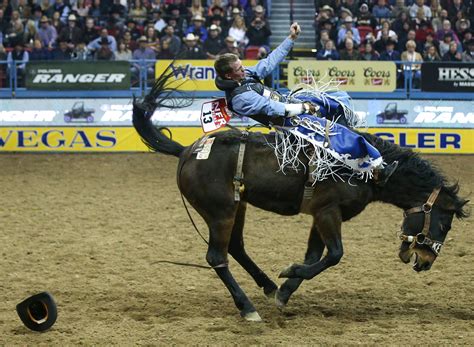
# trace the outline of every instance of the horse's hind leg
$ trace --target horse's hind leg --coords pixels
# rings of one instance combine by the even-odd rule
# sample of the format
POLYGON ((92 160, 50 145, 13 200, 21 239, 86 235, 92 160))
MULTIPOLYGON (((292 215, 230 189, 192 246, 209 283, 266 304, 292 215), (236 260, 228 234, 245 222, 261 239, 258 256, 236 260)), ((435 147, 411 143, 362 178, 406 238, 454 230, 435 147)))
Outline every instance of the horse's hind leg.
POLYGON ((206 257, 207 262, 213 267, 219 277, 224 283, 233 297, 235 304, 240 311, 241 316, 250 321, 260 321, 261 319, 251 302, 235 280, 228 267, 228 260, 227 256, 231 233, 234 223, 233 215, 231 218, 209 222, 208 223, 210 230, 210 236, 208 250, 206 257))
MULTIPOLYGON (((323 253, 325 246, 323 242, 313 220, 313 225, 311 229, 306 253, 305 258, 304 264, 311 264, 315 263, 319 261, 323 253)), ((277 306, 281 308, 285 306, 288 302, 292 294, 296 291, 303 281, 303 278, 289 278, 281 285, 276 294, 275 298, 277 306)))
POLYGON ((264 294, 269 297, 273 297, 278 287, 252 260, 245 251, 243 237, 243 230, 245 221, 246 203, 242 202, 239 206, 237 212, 234 225, 232 231, 229 247, 229 252, 232 256, 251 276, 259 287, 263 288, 264 294))

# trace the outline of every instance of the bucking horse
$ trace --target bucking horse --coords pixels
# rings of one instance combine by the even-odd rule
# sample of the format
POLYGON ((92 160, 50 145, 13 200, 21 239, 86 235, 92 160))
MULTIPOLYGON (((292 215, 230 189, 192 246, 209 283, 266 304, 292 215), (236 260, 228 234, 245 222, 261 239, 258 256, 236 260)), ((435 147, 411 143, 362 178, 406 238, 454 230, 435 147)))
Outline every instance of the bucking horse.
MULTIPOLYGON (((209 229, 209 238, 206 259, 228 289, 242 317, 250 321, 261 321, 260 317, 254 306, 232 275, 228 265, 228 253, 247 271, 267 296, 273 297, 280 308, 285 306, 302 281, 311 279, 327 269, 339 263, 343 255, 341 232, 342 223, 361 213, 370 202, 379 201, 397 206, 405 212, 400 234, 401 243, 398 257, 405 263, 410 263, 413 258, 414 271, 426 271, 431 268, 451 227, 453 217, 462 218, 468 215, 464 207, 468 201, 460 197, 458 183, 449 185, 446 177, 428 161, 415 152, 366 133, 359 133, 371 144, 377 148, 387 162, 399 161, 399 166, 385 185, 381 186, 370 180, 358 180, 352 183, 330 179, 315 183, 310 197, 305 196, 305 186, 308 176, 308 170, 288 170, 282 172, 272 146, 275 140, 275 135, 254 132, 244 133, 235 129, 214 133, 206 138, 213 140, 212 149, 204 158, 199 156, 198 150, 203 144, 202 138, 186 148, 167 136, 163 129, 155 126, 151 118, 156 109, 162 107, 171 96, 172 90, 165 87, 169 75, 163 74, 156 82, 150 93, 145 98, 133 100, 133 125, 144 142, 152 151, 178 157, 177 183, 181 193, 205 221, 209 229), (305 213, 313 217, 303 264, 293 264, 281 272, 279 277, 288 279, 279 287, 264 273, 245 251, 243 233, 247 204, 282 215, 294 215, 305 213), (241 144, 245 141, 245 156, 241 155, 241 144), (239 166, 241 174, 236 183, 236 173, 239 166)), ((302 156, 301 161, 303 165, 308 164, 308 159, 302 156)))

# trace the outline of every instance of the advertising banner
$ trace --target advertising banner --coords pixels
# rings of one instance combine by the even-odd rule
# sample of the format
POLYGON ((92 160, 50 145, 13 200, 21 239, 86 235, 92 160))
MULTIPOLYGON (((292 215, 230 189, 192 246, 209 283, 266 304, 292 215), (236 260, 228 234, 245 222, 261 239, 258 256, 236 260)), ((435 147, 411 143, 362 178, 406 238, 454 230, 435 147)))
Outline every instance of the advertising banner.
POLYGON ((313 77, 318 81, 326 82, 333 81, 339 84, 339 88, 344 91, 363 92, 393 92, 396 88, 396 66, 394 62, 364 61, 351 62, 349 61, 330 61, 300 60, 298 61, 290 61, 288 64, 288 88, 291 89, 301 83, 312 84, 313 77))
POLYGON ((474 92, 474 63, 459 63, 437 62, 435 63, 423 63, 421 67, 421 72, 422 76, 421 83, 421 87, 422 91, 441 92, 474 92))
MULTIPOLYGON (((133 127, 16 127, 0 127, 0 152, 14 151, 19 152, 142 152, 148 151, 133 127)), ((407 129, 385 128, 369 128, 369 132, 391 142, 398 144, 403 147, 424 153, 451 154, 474 154, 474 129, 407 129)), ((201 137, 203 133, 201 127, 170 127, 173 139, 184 145, 189 145, 201 137)), ((254 128, 253 131, 269 132, 267 128, 254 128)))
MULTIPOLYGON (((156 77, 160 76, 167 67, 170 66, 175 79, 171 79, 171 86, 183 91, 218 91, 215 85, 216 72, 215 72, 213 60, 178 60, 174 61, 170 60, 159 60, 156 62, 155 71, 156 77)), ((243 60, 241 64, 245 67, 255 66, 258 61, 256 60, 243 60)))
MULTIPOLYGON (((0 126, 112 126, 131 126, 132 116, 132 104, 130 99, 13 99, 1 101, 0 114, 0 126)), ((474 100, 468 101, 410 100, 398 100, 381 99, 377 100, 354 100, 353 104, 358 115, 365 120, 368 127, 437 128, 474 128, 474 100)), ((168 126, 200 126, 201 107, 211 99, 196 99, 191 105, 178 109, 170 109, 162 108, 155 111, 152 120, 159 125, 168 126)), ((231 118, 231 124, 236 126, 254 124, 252 120, 246 117, 231 118)))
POLYGON ((29 62, 26 66, 26 79, 25 84, 27 89, 36 90, 125 90, 130 89, 130 66, 128 62, 124 61, 104 62, 106 61, 82 62, 29 62))

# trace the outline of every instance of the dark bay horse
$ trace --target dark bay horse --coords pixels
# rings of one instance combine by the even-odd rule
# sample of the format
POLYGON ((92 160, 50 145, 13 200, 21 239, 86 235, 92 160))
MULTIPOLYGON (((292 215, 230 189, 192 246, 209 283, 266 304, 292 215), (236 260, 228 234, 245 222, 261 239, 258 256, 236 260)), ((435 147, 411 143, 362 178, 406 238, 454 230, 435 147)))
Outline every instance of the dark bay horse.
POLYGON ((445 177, 427 161, 412 151, 367 134, 361 134, 379 150, 387 162, 399 160, 399 166, 385 186, 381 187, 372 182, 356 181, 354 185, 329 179, 316 183, 312 198, 303 200, 304 185, 308 177, 304 170, 281 172, 273 150, 267 143, 273 141, 273 136, 252 132, 247 139, 243 168, 245 189, 241 194, 240 201, 234 201, 233 179, 236 172, 237 158, 242 134, 236 130, 220 132, 210 135, 215 138, 208 160, 198 160, 194 151, 196 143, 188 147, 184 147, 166 136, 162 131, 154 126, 150 119, 157 106, 161 106, 170 95, 165 91, 163 81, 158 81, 151 93, 142 100, 135 100, 133 107, 133 123, 138 133, 151 150, 179 158, 177 183, 181 192, 202 217, 209 227, 209 244, 206 259, 229 290, 240 313, 246 320, 257 321, 261 319, 251 302, 235 280, 228 267, 228 253, 252 276, 267 296, 275 297, 277 305, 283 307, 305 278, 311 279, 328 268, 337 264, 343 255, 343 246, 341 236, 341 224, 360 213, 370 202, 380 201, 392 204, 406 211, 399 256, 407 264, 415 253, 413 268, 417 271, 429 270, 436 258, 450 228, 454 214, 459 218, 468 216, 463 208, 467 201, 459 197, 457 184, 449 186, 445 177), (294 264, 281 272, 280 277, 287 277, 286 281, 279 287, 254 263, 244 249, 243 232, 247 202, 262 209, 284 215, 309 214, 313 217, 304 264, 294 264), (328 250, 323 257, 324 248, 328 250))

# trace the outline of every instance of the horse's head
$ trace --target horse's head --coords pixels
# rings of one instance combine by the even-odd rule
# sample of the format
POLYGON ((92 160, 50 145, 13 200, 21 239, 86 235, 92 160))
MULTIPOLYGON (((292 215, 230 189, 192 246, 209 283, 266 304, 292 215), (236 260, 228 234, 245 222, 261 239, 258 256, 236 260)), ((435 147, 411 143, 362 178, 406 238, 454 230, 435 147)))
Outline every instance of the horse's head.
POLYGON ((459 189, 457 185, 456 186, 439 188, 433 190, 426 203, 409 209, 404 212, 404 218, 400 237, 402 241, 399 254, 400 259, 405 263, 409 263, 413 255, 415 256, 413 268, 416 272, 429 270, 436 259, 451 227, 452 220, 455 214, 459 218, 465 217, 469 214, 462 209, 468 200, 458 198, 456 194, 459 189))

